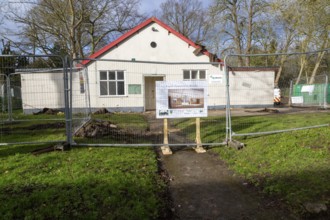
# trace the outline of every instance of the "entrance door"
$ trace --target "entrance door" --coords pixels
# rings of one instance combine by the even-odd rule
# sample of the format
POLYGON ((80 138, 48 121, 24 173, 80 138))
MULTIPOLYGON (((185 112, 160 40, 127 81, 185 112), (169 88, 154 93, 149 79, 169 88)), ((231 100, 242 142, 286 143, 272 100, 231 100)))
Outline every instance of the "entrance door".
POLYGON ((163 77, 152 77, 147 76, 146 78, 145 76, 145 110, 155 110, 156 108, 156 101, 155 96, 156 98, 155 89, 156 89, 155 84, 156 81, 163 81, 163 77))

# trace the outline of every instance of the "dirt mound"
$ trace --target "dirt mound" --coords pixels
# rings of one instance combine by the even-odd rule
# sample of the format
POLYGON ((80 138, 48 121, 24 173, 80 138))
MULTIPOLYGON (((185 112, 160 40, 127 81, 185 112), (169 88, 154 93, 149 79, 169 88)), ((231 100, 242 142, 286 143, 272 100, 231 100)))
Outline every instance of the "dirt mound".
POLYGON ((98 114, 111 114, 111 112, 109 112, 106 108, 103 108, 99 109, 96 111, 92 113, 97 115, 98 114))
POLYGON ((60 111, 60 110, 48 108, 44 108, 38 112, 34 112, 33 115, 45 114, 52 115, 56 115, 63 112, 60 111))
POLYGON ((114 124, 109 121, 104 121, 90 120, 83 126, 75 132, 75 136, 78 137, 87 137, 89 138, 100 137, 108 135, 118 129, 117 125, 114 124))
POLYGON ((125 143, 135 143, 140 140, 146 140, 144 139, 153 140, 161 140, 161 133, 157 132, 140 129, 130 128, 120 128, 115 124, 109 121, 97 120, 94 119, 89 121, 84 125, 77 130, 74 134, 77 137, 89 138, 93 138, 109 136, 113 139, 122 141, 125 143))

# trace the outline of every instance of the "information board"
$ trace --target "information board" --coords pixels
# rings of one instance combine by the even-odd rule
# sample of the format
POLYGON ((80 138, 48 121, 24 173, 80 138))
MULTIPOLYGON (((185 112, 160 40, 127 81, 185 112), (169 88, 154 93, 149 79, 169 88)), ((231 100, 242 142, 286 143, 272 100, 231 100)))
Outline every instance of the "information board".
POLYGON ((208 98, 207 85, 208 85, 207 81, 156 81, 156 118, 179 118, 202 117, 207 117, 207 96, 208 98))

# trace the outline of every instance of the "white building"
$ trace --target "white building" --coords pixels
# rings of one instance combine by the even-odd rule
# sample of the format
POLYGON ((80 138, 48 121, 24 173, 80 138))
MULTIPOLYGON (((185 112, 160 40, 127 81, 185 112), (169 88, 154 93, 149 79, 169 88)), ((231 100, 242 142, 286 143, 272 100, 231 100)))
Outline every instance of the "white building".
MULTIPOLYGON (((80 62, 81 71, 75 71, 72 76, 72 98, 73 108, 79 110, 89 105, 93 109, 106 108, 111 111, 135 111, 139 112, 156 109, 155 81, 164 81, 205 80, 209 82, 208 93, 208 103, 209 109, 216 109, 223 108, 226 104, 226 83, 224 70, 219 59, 195 43, 154 17, 152 17, 137 26, 86 59, 80 62)), ((251 70, 241 69, 232 69, 230 75, 230 92, 235 95, 231 98, 231 104, 238 107, 254 107, 269 106, 273 104, 274 75, 274 69, 251 70)), ((22 78, 22 98, 24 111, 29 112, 44 108, 64 108, 63 96, 64 97, 62 76, 54 73, 37 74, 25 74, 22 78), (42 79, 42 85, 37 86, 38 79, 42 79)))

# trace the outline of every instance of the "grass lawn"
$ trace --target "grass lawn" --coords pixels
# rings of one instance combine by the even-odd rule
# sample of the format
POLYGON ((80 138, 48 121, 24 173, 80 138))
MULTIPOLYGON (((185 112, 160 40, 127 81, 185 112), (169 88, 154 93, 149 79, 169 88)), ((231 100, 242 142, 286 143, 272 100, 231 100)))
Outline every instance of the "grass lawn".
MULTIPOLYGON (((46 114, 34 115, 27 115, 16 111, 13 115, 13 121, 10 122, 4 119, 0 125, 0 143, 34 142, 48 142, 46 141, 62 142, 66 140, 65 119, 65 115, 50 115, 46 114)), ((101 138, 75 138, 75 141, 79 143, 95 143, 93 144, 101 143, 121 143, 123 144, 128 143, 129 139, 133 139, 129 143, 133 143, 137 142, 142 143, 151 143, 149 141, 139 138, 139 134, 144 133, 148 128, 148 123, 143 115, 130 113, 113 113, 109 114, 92 115, 92 119, 105 121, 109 121, 117 126, 119 128, 113 130, 114 132, 108 131, 109 135, 101 138), (131 134, 130 138, 125 137, 126 134, 131 134), (116 132, 116 131, 120 130, 120 132, 116 132)), ((83 120, 74 119, 78 122, 83 120)))
POLYGON ((247 179, 251 183, 261 188, 264 192, 282 199, 296 212, 301 214, 305 214, 305 205, 308 203, 319 203, 327 205, 329 208, 330 202, 330 137, 330 127, 322 128, 271 135, 252 138, 248 138, 242 141, 247 145, 243 150, 238 151, 227 147, 212 149, 219 153, 221 158, 226 161, 230 168, 247 179))
MULTIPOLYGON (((166 186, 159 175, 156 156, 152 148, 125 148, 93 147, 89 148, 79 147, 73 147, 72 150, 63 152, 59 151, 36 155, 30 154, 34 149, 48 147, 44 145, 34 146, 22 145, 0 146, 0 202, 0 219, 157 219, 165 213, 167 199, 164 200, 166 186)), ((25 115, 15 114, 15 122, 3 124, 1 128, 2 134, 2 142, 18 141, 32 141, 65 139, 65 125, 62 120, 64 116, 34 115, 25 115)), ((121 129, 145 130, 149 127, 143 116, 136 114, 112 114, 106 115, 92 116, 95 118, 110 121, 121 129)), ((91 139, 97 143, 108 143, 112 141, 124 143, 127 138, 119 136, 123 140, 114 139, 110 135, 91 139)), ((85 143, 87 139, 79 139, 85 143)))
MULTIPOLYGON (((167 203, 163 199, 166 187, 157 172, 157 162, 155 154, 150 148, 109 148, 105 147, 93 148, 74 147, 71 151, 46 153, 35 156, 30 153, 33 150, 44 146, 12 146, 0 146, 0 200, 3 201, 0 206, 0 216, 5 219, 152 219, 158 219, 164 212, 167 203)), ((304 203, 321 203, 330 206, 330 127, 319 128, 269 135, 260 136, 240 137, 234 138, 245 143, 246 147, 239 151, 226 147, 215 148, 211 150, 217 152, 230 168, 269 195, 282 199, 291 209, 298 213, 305 214, 304 203)), ((276 114, 265 116, 241 117, 233 117, 233 128, 236 133, 245 133, 329 123, 330 113, 314 114, 276 114)), ((62 138, 64 126, 59 126, 58 121, 50 122, 46 116, 38 115, 38 126, 24 121, 12 124, 10 129, 2 124, 2 137, 11 140, 53 140, 53 136, 62 138), (54 122, 54 126, 41 126, 45 123, 49 125, 54 122)), ((143 115, 135 114, 111 114, 107 115, 93 116, 94 119, 110 121, 123 131, 145 132, 149 127, 143 115)), ((203 143, 222 142, 225 137, 225 117, 209 117, 201 120, 201 134, 203 143)), ((118 143, 126 143, 128 134, 124 132, 122 136, 109 136, 94 138, 76 138, 78 142, 105 143, 113 142, 118 143)), ((173 125, 179 128, 193 140, 195 136, 195 119, 183 119, 181 120, 172 120, 173 125)), ((139 137, 133 141, 142 141, 139 137)), ((23 116, 27 119, 32 116, 23 116)), ((142 140, 146 143, 151 140, 142 140)), ((56 117, 61 120, 61 116, 56 117)))
POLYGON ((31 142, 38 142, 53 141, 60 142, 66 140, 65 123, 65 119, 64 115, 49 115, 45 114, 35 115, 28 115, 18 112, 14 112, 12 121, 8 121, 7 118, 1 121, 0 128, 0 142, 3 143, 31 142))
POLYGON ((0 209, 0 216, 4 219, 157 219, 161 214, 165 206, 161 196, 164 192, 165 186, 157 173, 157 164, 154 152, 148 148, 131 149, 127 148, 74 148, 70 151, 45 153, 35 156, 29 152, 38 147, 24 146, 2 146, 0 150, 0 198, 1 202, 0 209))

